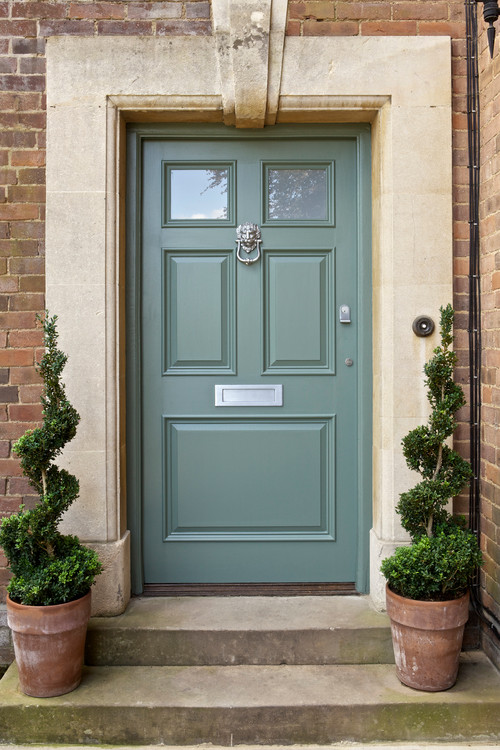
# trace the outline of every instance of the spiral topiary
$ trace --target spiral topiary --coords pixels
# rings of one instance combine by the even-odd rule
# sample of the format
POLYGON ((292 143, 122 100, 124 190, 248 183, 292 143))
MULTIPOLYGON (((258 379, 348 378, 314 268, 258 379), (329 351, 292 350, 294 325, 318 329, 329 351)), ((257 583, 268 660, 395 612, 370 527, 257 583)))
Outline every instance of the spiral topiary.
POLYGON ((43 380, 44 386, 41 400, 43 407, 43 423, 40 428, 29 430, 15 443, 13 450, 20 458, 23 472, 41 499, 33 509, 25 510, 22 504, 19 512, 3 520, 0 526, 0 544, 3 548, 13 575, 8 587, 10 599, 18 603, 28 605, 48 605, 65 603, 79 598, 87 593, 101 569, 101 564, 95 552, 80 544, 78 537, 60 534, 57 528, 63 514, 79 495, 79 483, 76 477, 55 465, 54 461, 64 447, 75 435, 80 416, 67 399, 60 377, 68 357, 57 348, 57 316, 49 317, 47 312, 44 317, 37 316, 43 325, 45 352, 37 368, 43 380))
POLYGON ((413 488, 401 494, 396 510, 400 515, 403 528, 410 534, 413 545, 398 548, 393 556, 383 561, 381 570, 393 592, 409 598, 442 600, 458 598, 465 593, 471 577, 482 560, 475 535, 465 527, 464 519, 452 516, 447 509, 448 502, 461 491, 471 476, 470 464, 446 444, 456 427, 455 414, 466 403, 462 388, 452 380, 457 357, 451 348, 453 340, 452 331, 454 312, 450 304, 441 309, 441 345, 434 349, 434 355, 424 368, 431 412, 428 423, 411 430, 402 440, 403 451, 408 467, 421 475, 422 481, 413 488))

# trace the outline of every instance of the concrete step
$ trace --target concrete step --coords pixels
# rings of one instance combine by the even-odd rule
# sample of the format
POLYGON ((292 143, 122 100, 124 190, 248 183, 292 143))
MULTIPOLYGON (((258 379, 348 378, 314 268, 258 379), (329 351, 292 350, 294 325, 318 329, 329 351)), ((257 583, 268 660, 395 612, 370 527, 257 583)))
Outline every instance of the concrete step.
POLYGON ((388 618, 371 607, 368 598, 352 596, 344 597, 315 596, 305 597, 192 597, 138 598, 132 599, 125 613, 114 618, 92 618, 87 637, 86 664, 98 666, 142 665, 147 666, 192 666, 252 664, 256 665, 303 664, 352 664, 393 663, 393 652, 388 618))
POLYGON ((458 682, 451 690, 441 693, 423 693, 409 689, 398 682, 393 665, 381 664, 364 665, 157 667, 86 667, 80 689, 59 698, 38 699, 26 697, 19 692, 16 665, 12 665, 0 682, 0 743, 97 744, 168 744, 187 745, 210 743, 226 746, 241 744, 328 744, 336 742, 409 742, 498 741, 500 737, 500 675, 482 653, 464 654, 458 682))

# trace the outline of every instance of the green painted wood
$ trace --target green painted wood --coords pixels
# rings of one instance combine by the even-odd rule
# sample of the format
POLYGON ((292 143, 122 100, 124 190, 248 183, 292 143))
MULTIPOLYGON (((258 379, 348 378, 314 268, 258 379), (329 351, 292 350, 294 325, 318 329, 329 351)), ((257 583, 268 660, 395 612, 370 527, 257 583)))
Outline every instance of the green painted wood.
POLYGON ((360 382, 367 377, 358 367, 358 323, 363 312, 358 295, 358 260, 360 256, 360 137, 347 129, 340 135, 330 128, 311 129, 319 137, 306 137, 295 128, 271 129, 278 139, 220 128, 190 128, 169 138, 142 137, 142 162, 139 168, 142 217, 134 252, 137 264, 129 277, 140 328, 140 365, 134 368, 141 398, 141 456, 137 457, 131 476, 134 495, 142 505, 144 577, 146 582, 360 581, 359 517, 360 423, 358 417, 360 382), (207 217, 168 222, 168 186, 164 183, 171 161, 185 165, 233 164, 228 200, 235 218, 207 223, 207 217), (278 168, 280 164, 299 170, 325 163, 333 180, 328 186, 329 218, 265 221, 268 166, 278 168), (283 384, 283 407, 214 406, 215 384, 283 384), (249 267, 236 261, 236 226, 247 221, 262 226, 263 259, 249 267), (353 324, 338 324, 338 305, 351 304, 353 324), (354 359, 353 368, 343 364, 347 357, 354 359))
POLYGON ((333 317, 332 302, 334 298, 335 277, 332 271, 332 251, 320 252, 292 253, 288 250, 281 253, 267 252, 264 261, 265 265, 264 272, 266 277, 264 306, 266 347, 268 357, 266 371, 296 373, 300 370, 311 373, 332 368, 334 345, 333 317))
POLYGON ((234 324, 234 259, 232 253, 189 252, 165 251, 162 293, 162 317, 165 322, 163 345, 167 353, 166 374, 183 373, 199 374, 209 372, 233 370, 235 357, 234 324))

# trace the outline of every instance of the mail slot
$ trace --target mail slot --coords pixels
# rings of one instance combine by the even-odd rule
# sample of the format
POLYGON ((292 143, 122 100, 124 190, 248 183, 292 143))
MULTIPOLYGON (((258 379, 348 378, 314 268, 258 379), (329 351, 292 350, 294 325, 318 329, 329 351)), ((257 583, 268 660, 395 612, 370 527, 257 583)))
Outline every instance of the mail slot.
POLYGON ((215 406, 283 406, 283 386, 280 384, 264 384, 262 385, 215 385, 215 406))

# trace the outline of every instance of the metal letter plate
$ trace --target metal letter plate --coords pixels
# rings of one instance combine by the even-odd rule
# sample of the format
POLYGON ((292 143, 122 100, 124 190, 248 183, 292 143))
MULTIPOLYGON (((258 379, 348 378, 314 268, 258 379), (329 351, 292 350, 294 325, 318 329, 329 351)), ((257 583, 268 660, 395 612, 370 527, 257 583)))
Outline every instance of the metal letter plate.
POLYGON ((215 406, 250 406, 254 407, 265 406, 283 406, 283 386, 279 384, 253 385, 241 385, 215 385, 215 406))

